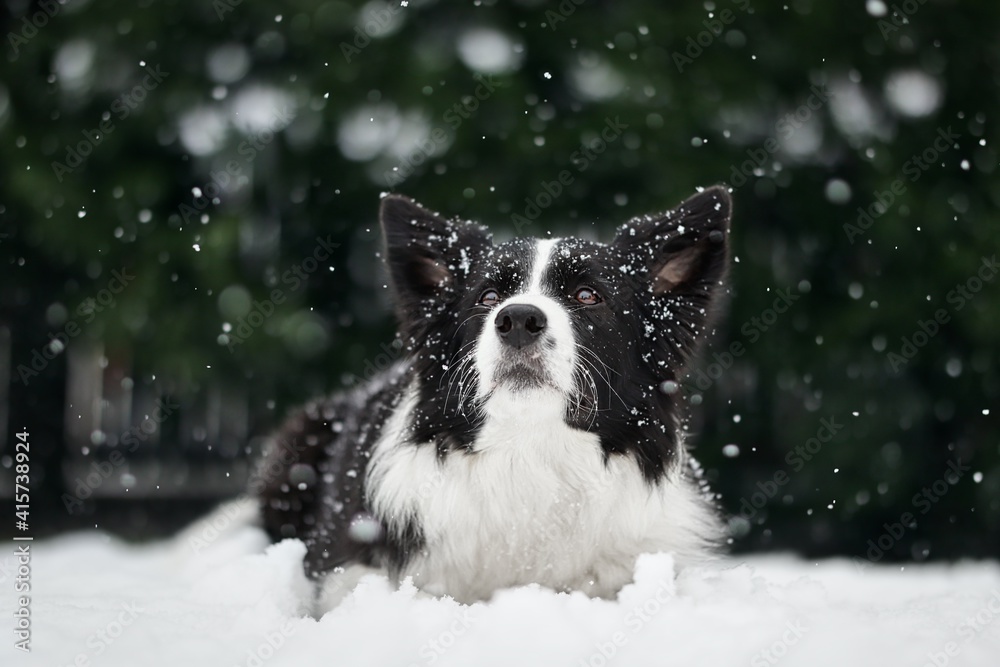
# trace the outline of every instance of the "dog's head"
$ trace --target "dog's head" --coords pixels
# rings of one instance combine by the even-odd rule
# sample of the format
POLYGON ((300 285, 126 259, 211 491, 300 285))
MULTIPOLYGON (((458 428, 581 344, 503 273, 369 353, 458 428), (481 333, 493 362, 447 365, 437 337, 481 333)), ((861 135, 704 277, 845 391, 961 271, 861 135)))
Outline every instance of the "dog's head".
POLYGON ((660 474, 675 445, 675 388, 705 333, 728 266, 730 196, 722 187, 714 187, 698 193, 667 213, 633 219, 621 226, 611 244, 578 239, 517 239, 495 246, 485 228, 469 222, 446 220, 398 194, 383 198, 381 218, 386 241, 386 256, 403 336, 420 388, 414 439, 435 442, 442 454, 453 448, 470 448, 493 402, 507 405, 558 404, 567 424, 599 434, 606 453, 632 452, 649 478, 660 474))

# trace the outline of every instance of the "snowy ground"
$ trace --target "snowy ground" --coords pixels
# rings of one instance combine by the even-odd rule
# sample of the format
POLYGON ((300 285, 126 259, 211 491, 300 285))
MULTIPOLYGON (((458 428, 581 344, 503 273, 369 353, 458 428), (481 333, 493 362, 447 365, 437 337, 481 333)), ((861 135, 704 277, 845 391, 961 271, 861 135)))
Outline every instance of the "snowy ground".
MULTIPOLYGON (((859 568, 847 560, 813 563, 780 556, 728 560, 713 568, 685 572, 675 581, 669 555, 644 556, 637 568, 636 583, 623 590, 615 602, 528 588, 500 592, 490 603, 467 606, 414 594, 409 588, 393 591, 382 577, 365 578, 341 606, 318 620, 303 615, 312 595, 299 567, 304 546, 292 540, 267 548, 262 532, 245 526, 196 553, 184 539, 139 548, 127 546, 101 534, 79 534, 33 544, 32 653, 14 651, 10 629, 3 630, 0 665, 242 667, 310 666, 517 666, 694 665, 919 666, 1000 665, 1000 566, 996 563, 859 568)), ((0 615, 10 627, 14 608, 12 558, 0 556, 0 615)))

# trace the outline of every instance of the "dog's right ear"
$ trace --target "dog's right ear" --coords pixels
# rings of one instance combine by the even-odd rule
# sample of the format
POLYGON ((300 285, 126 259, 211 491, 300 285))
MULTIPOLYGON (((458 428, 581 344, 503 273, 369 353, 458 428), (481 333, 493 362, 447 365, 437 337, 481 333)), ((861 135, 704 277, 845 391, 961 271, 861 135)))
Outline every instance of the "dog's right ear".
POLYGON ((444 219, 405 196, 393 194, 384 197, 381 204, 380 219, 385 241, 385 257, 394 291, 403 316, 409 319, 420 315, 421 306, 449 303, 459 295, 471 266, 493 244, 487 229, 470 222, 444 219))

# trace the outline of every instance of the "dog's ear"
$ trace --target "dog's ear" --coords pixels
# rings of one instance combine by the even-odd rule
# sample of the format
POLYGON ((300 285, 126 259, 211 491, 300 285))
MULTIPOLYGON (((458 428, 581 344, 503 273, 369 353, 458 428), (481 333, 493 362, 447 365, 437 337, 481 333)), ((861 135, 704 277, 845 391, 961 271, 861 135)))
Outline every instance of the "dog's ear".
POLYGON ((632 261, 641 265, 634 267, 648 280, 648 289, 654 296, 681 295, 710 298, 725 275, 728 264, 729 229, 731 209, 731 196, 722 186, 715 186, 697 193, 672 210, 662 214, 633 219, 619 228, 613 244, 625 250, 632 261))
POLYGON ((405 316, 415 316, 420 303, 449 303, 459 294, 472 262, 491 246, 491 238, 486 229, 472 223, 446 220, 410 199, 400 195, 388 195, 382 199, 380 217, 385 243, 385 257, 397 301, 405 316))

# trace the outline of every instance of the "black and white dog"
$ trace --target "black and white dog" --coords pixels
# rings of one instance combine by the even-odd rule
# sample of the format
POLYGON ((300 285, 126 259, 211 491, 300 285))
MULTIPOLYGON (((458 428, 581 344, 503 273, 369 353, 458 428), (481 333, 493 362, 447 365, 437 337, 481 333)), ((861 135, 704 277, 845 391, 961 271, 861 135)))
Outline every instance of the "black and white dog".
POLYGON ((730 196, 717 186, 697 194, 667 213, 634 219, 621 226, 610 245, 575 238, 517 239, 496 246, 483 226, 442 218, 398 194, 385 197, 380 208, 386 258, 399 319, 403 361, 358 390, 307 404, 274 436, 262 467, 273 471, 259 498, 265 527, 272 539, 301 538, 307 546, 306 569, 312 576, 364 566, 388 571, 396 580, 409 576, 420 590, 466 602, 488 598, 496 589, 530 583, 610 597, 631 580, 636 556, 646 552, 672 552, 679 566, 707 556, 724 531, 685 442, 678 385, 706 330, 728 266, 730 196))

